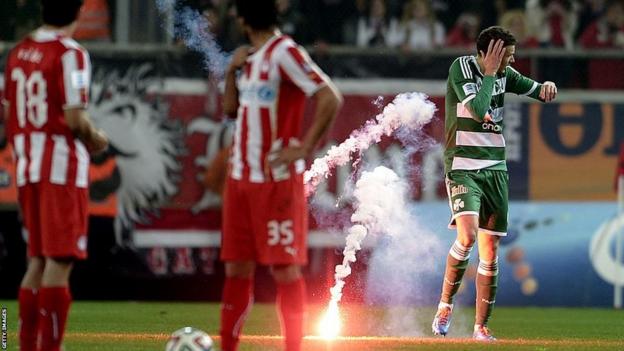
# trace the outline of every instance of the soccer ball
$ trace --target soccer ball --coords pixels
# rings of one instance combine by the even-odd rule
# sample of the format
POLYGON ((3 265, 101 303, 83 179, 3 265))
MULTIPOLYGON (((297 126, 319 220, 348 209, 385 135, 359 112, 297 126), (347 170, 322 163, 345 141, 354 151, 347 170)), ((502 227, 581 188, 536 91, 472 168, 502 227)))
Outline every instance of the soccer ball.
POLYGON ((170 337, 167 342, 165 350, 168 351, 215 351, 214 343, 208 334, 198 329, 190 327, 184 327, 174 332, 170 337))

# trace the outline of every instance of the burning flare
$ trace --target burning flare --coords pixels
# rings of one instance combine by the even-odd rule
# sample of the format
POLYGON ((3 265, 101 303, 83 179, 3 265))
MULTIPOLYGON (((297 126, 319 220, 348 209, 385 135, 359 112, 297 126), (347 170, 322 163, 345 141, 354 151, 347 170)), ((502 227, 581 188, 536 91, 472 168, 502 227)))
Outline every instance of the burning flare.
POLYGON ((356 188, 354 192, 356 209, 351 218, 353 226, 349 228, 345 246, 342 263, 335 267, 335 285, 330 289, 331 297, 327 310, 319 325, 319 331, 321 336, 327 339, 335 338, 340 331, 340 318, 338 304, 342 297, 342 291, 345 285, 345 279, 352 273, 351 265, 357 261, 356 256, 357 251, 361 250, 363 241, 369 232, 391 235, 397 231, 399 226, 404 226, 409 216, 402 209, 406 208, 405 197, 407 184, 390 169, 379 165, 371 172, 365 171, 356 183, 356 188), (391 224, 386 223, 391 218, 391 224))
POLYGON ((325 339, 334 339, 340 334, 341 326, 341 322, 339 310, 337 302, 332 300, 320 321, 318 325, 318 331, 320 336, 325 339))

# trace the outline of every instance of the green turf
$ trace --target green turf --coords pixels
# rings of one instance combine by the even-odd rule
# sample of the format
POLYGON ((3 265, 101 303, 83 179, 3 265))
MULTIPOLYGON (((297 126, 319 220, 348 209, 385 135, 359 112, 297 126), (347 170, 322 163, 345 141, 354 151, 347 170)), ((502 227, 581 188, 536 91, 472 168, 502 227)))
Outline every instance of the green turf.
MULTIPOLYGON (((605 309, 538 308, 497 308, 490 326, 500 341, 491 345, 473 342, 467 339, 471 330, 473 310, 466 308, 458 310, 454 317, 452 332, 447 339, 431 337, 428 331, 434 308, 409 309, 403 308, 390 310, 368 307, 344 306, 343 315, 349 325, 343 334, 350 336, 404 335, 408 338, 346 338, 330 343, 320 340, 305 340, 304 350, 526 350, 540 351, 561 350, 624 350, 624 319, 620 311, 605 309)), ((182 326, 196 326, 214 336, 218 334, 219 305, 206 303, 130 302, 86 302, 80 301, 73 304, 65 345, 67 351, 93 350, 97 351, 162 350, 168 334, 182 326)), ((256 304, 245 326, 245 335, 269 336, 279 334, 279 326, 273 305, 256 304)), ((1 306, 7 308, 8 326, 8 350, 17 350, 16 335, 17 306, 15 301, 0 301, 1 306)), ((280 340, 276 338, 251 337, 243 340, 240 350, 280 350, 280 340)), ((312 306, 309 311, 310 323, 307 334, 313 334, 312 326, 319 315, 319 306, 312 306)))

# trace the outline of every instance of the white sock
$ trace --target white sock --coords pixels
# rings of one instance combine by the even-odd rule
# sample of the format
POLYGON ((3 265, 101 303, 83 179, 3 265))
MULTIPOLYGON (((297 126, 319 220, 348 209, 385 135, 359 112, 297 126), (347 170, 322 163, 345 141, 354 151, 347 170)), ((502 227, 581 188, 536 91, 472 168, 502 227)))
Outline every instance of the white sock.
POLYGON ((438 309, 446 307, 451 309, 452 312, 453 308, 453 304, 450 304, 440 301, 438 307, 438 309))

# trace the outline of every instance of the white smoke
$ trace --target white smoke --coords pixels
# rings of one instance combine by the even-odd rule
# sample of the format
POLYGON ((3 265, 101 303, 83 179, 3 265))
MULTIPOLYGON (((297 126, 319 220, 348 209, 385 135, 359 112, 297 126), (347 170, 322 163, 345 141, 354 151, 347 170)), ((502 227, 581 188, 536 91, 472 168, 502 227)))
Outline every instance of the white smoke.
MULTIPOLYGON (((331 297, 327 311, 337 311, 346 279, 351 273, 351 266, 356 260, 356 254, 362 247, 363 240, 370 234, 374 234, 375 247, 368 262, 366 298, 369 302, 382 304, 391 307, 377 330, 382 335, 406 336, 423 334, 422 326, 423 319, 428 320, 433 316, 415 316, 415 309, 405 308, 414 304, 430 305, 439 292, 439 269, 444 263, 444 249, 435 234, 419 221, 418 208, 409 201, 409 185, 391 169, 379 166, 371 172, 364 171, 356 183, 353 192, 355 211, 351 217, 352 226, 347 233, 343 261, 335 269, 335 285, 330 289, 331 297)), ((331 148, 324 157, 316 159, 304 176, 308 193, 313 192, 323 179, 329 176, 333 168, 353 161, 353 153, 359 158, 366 149, 380 141, 382 136, 391 134, 399 140, 404 147, 396 164, 406 165, 412 152, 431 146, 432 142, 422 131, 422 127, 432 120, 436 107, 422 93, 399 94, 381 113, 358 130, 353 132, 345 142, 331 148)), ((351 187, 347 184, 345 196, 349 196, 351 187)))
POLYGON ((364 171, 355 185, 354 196, 354 205, 356 209, 351 218, 353 225, 347 232, 342 263, 335 267, 335 284, 330 290, 331 295, 328 310, 337 310, 345 285, 345 280, 351 273, 351 265, 357 261, 357 252, 362 249, 363 241, 371 235, 375 246, 368 261, 366 289, 366 297, 369 303, 388 306, 384 317, 375 328, 380 335, 403 336, 418 336, 427 335, 428 328, 423 329, 423 325, 428 325, 433 315, 418 315, 414 305, 429 305, 438 298, 440 281, 440 272, 445 262, 444 248, 439 238, 422 221, 422 215, 418 213, 418 206, 409 203, 409 185, 391 169, 381 166, 375 168, 372 172, 364 171))
POLYGON ((394 226, 392 236, 386 236, 379 240, 368 261, 366 298, 369 303, 378 304, 391 307, 386 311, 386 315, 379 327, 381 334, 396 336, 414 336, 429 335, 430 329, 422 325, 429 326, 433 316, 429 314, 419 316, 416 309, 405 307, 412 306, 429 306, 438 301, 441 285, 441 277, 439 273, 443 272, 446 257, 444 245, 438 236, 425 225, 422 215, 418 214, 418 203, 405 208, 401 211, 409 219, 401 225, 394 226))
POLYGON ((435 104, 428 100, 426 94, 411 92, 413 93, 403 93, 396 96, 392 103, 388 104, 373 120, 369 120, 364 126, 354 132, 342 143, 329 149, 324 157, 315 159, 310 169, 305 172, 304 179, 307 194, 313 193, 319 183, 330 175, 334 167, 346 164, 351 160, 354 153, 360 153, 375 143, 379 142, 383 136, 388 136, 401 127, 408 131, 418 131, 432 119, 436 110, 435 104))
POLYGON ((175 38, 183 41, 188 48, 202 54, 204 66, 217 80, 222 80, 231 55, 223 51, 210 31, 211 25, 207 19, 198 11, 186 6, 179 6, 176 0, 156 0, 157 7, 162 16, 170 16, 173 21, 173 28, 166 28, 170 35, 175 38))
POLYGON ((406 198, 407 184, 388 168, 381 166, 370 172, 365 171, 357 182, 354 193, 356 210, 350 218, 354 224, 348 231, 346 239, 346 246, 343 252, 344 257, 342 264, 335 266, 335 285, 330 290, 331 295, 330 306, 336 305, 342 299, 342 290, 345 284, 345 278, 351 274, 350 265, 356 261, 356 252, 360 250, 362 242, 369 233, 393 235, 395 231, 403 228, 409 219, 409 215, 406 211, 406 198))

